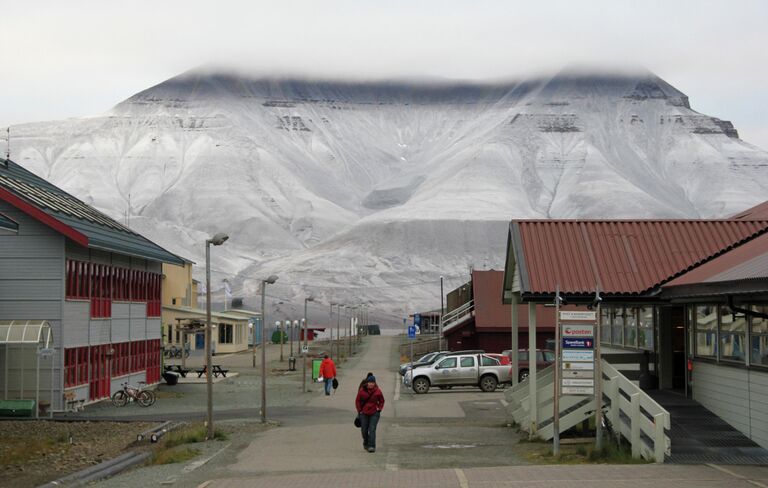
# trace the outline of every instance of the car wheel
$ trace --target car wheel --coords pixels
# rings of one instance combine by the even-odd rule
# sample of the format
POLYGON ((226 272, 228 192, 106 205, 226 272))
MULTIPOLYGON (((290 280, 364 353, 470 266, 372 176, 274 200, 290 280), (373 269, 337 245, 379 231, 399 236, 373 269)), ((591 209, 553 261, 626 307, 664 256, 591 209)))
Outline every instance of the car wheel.
POLYGON ((421 377, 414 379, 412 389, 418 394, 424 394, 428 392, 430 387, 430 384, 428 379, 421 377))
POLYGON ((529 371, 527 370, 522 370, 519 375, 519 381, 521 382, 527 379, 529 375, 529 371))
POLYGON ((496 390, 498 383, 497 379, 490 375, 486 375, 481 378, 480 383, 480 387, 482 391, 487 392, 492 392, 496 390))

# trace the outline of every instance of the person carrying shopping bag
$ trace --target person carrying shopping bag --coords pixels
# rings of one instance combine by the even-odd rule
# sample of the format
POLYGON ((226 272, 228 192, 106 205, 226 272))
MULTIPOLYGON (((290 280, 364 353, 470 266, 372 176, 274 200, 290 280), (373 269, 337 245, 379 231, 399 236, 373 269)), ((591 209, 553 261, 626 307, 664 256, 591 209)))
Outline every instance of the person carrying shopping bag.
POLYGON ((325 395, 330 395, 333 385, 333 381, 336 377, 336 369, 335 364, 331 358, 326 354, 320 366, 319 372, 319 376, 323 378, 325 395))
POLYGON ((370 374, 366 379, 365 384, 358 391, 355 402, 356 408, 360 422, 364 449, 371 453, 375 452, 376 446, 376 430, 383 407, 385 402, 383 394, 378 386, 374 375, 370 374))

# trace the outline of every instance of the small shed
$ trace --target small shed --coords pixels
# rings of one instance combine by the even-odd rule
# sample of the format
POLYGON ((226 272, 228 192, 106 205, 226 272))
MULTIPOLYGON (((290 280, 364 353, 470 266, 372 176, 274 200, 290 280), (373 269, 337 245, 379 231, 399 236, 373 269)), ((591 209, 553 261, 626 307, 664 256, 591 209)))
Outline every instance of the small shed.
POLYGON ((48 412, 52 412, 54 381, 54 353, 51 326, 48 321, 39 321, 5 320, 0 322, 0 365, 3 369, 3 373, 0 377, 0 389, 3 395, 3 401, 16 400, 34 400, 34 404, 27 407, 34 410, 34 417, 40 416, 41 402, 48 412))

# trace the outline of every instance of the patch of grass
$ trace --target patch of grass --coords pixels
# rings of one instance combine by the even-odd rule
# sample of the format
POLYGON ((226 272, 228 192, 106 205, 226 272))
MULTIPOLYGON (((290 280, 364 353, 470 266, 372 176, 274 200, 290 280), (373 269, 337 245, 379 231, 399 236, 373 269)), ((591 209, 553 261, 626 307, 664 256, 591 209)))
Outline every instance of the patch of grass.
POLYGON ((183 462, 192 459, 200 454, 200 450, 187 447, 164 449, 155 453, 152 459, 152 464, 157 465, 171 464, 183 462))
MULTIPOLYGON (((181 445, 202 442, 206 441, 207 433, 207 428, 203 424, 199 424, 167 434, 166 439, 163 445, 166 448, 172 448, 181 445)), ((221 431, 216 430, 214 433, 214 439, 223 441, 228 439, 228 435, 221 431)))
POLYGON ((633 458, 631 452, 631 447, 627 444, 618 445, 614 442, 607 441, 602 450, 596 450, 593 445, 561 445, 559 455, 555 457, 552 453, 551 440, 544 446, 532 446, 527 456, 530 461, 546 464, 646 464, 650 462, 641 458, 637 459, 633 458))

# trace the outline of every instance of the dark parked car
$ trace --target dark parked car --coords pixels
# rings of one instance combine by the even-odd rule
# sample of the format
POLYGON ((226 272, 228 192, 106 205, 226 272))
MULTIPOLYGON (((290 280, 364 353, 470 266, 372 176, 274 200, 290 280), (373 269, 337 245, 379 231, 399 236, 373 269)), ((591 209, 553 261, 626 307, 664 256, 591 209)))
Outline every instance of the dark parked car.
MULTIPOLYGON (((518 377, 519 381, 522 381, 528 377, 529 371, 529 351, 524 349, 518 350, 519 372, 518 377)), ((545 350, 537 349, 536 353, 537 357, 536 362, 538 370, 546 367, 555 362, 555 352, 551 350, 543 349, 545 350)), ((501 353, 511 358, 512 350, 506 350, 501 353)))

